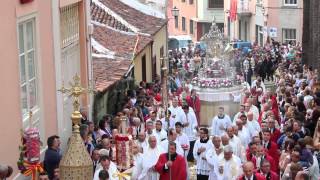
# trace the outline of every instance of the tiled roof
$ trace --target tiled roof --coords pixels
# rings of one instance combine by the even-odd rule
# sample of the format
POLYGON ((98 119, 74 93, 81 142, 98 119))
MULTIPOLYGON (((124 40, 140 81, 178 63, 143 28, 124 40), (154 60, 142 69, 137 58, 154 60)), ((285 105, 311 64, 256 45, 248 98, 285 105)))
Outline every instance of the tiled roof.
MULTIPOLYGON (((94 25, 94 27, 93 38, 104 47, 109 50, 115 52, 117 57, 122 57, 127 59, 131 59, 133 54, 133 52, 137 39, 137 35, 134 33, 127 33, 112 29, 107 27, 96 25, 94 25)), ((139 54, 152 40, 151 38, 146 36, 140 35, 139 38, 139 42, 137 48, 136 54, 139 54)))
POLYGON ((93 77, 95 81, 95 90, 99 92, 104 92, 105 90, 116 82, 120 80, 121 80, 124 75, 128 70, 132 61, 130 60, 115 60, 104 58, 93 58, 93 77))
POLYGON ((100 2, 117 14, 120 16, 130 24, 134 26, 139 29, 141 33, 145 33, 153 35, 158 31, 166 24, 166 20, 164 19, 153 17, 155 16, 148 15, 125 4, 118 0, 100 0, 100 2))
POLYGON ((116 18, 109 14, 104 10, 100 7, 94 3, 92 3, 91 6, 91 20, 104 24, 119 30, 129 32, 127 31, 131 31, 129 28, 116 19, 116 18))

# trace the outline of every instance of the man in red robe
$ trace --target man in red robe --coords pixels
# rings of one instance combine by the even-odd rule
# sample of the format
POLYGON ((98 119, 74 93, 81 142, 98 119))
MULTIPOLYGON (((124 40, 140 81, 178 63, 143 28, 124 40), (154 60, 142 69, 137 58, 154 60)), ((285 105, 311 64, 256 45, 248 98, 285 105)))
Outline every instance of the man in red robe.
POLYGON ((196 91, 194 88, 192 91, 191 89, 191 93, 190 96, 187 96, 186 99, 187 104, 191 107, 192 107, 196 115, 198 125, 200 125, 200 113, 201 105, 199 97, 196 95, 196 91))
POLYGON ((270 140, 275 143, 277 143, 277 140, 280 138, 281 134, 280 130, 275 127, 275 122, 274 118, 270 117, 269 117, 267 121, 268 123, 268 128, 270 129, 271 133, 271 138, 270 140))
POLYGON ((266 128, 262 130, 263 134, 263 141, 262 143, 263 147, 267 149, 267 153, 274 159, 276 165, 279 164, 279 159, 280 155, 279 150, 277 144, 273 142, 269 139, 271 139, 271 133, 269 129, 266 128))
POLYGON ((243 175, 238 178, 238 180, 266 180, 266 178, 260 174, 255 172, 254 171, 254 164, 252 162, 248 161, 249 162, 244 163, 243 168, 243 175))
POLYGON ((276 165, 274 159, 268 154, 267 154, 266 150, 262 145, 258 145, 257 147, 257 151, 256 156, 255 155, 252 159, 252 161, 254 165, 255 169, 261 169, 263 161, 266 160, 268 161, 270 166, 271 170, 276 172, 277 170, 278 165, 276 165))
POLYGON ((279 177, 276 172, 272 171, 271 169, 271 165, 269 161, 265 159, 266 160, 263 160, 262 164, 261 169, 257 171, 259 173, 264 176, 267 180, 279 180, 279 177))
POLYGON ((246 155, 247 161, 252 161, 252 158, 256 155, 257 151, 257 144, 253 142, 250 142, 247 149, 246 150, 246 155))
POLYGON ((161 154, 155 166, 155 170, 160 174, 160 180, 170 180, 170 176, 171 174, 171 179, 180 180, 185 180, 187 177, 186 165, 186 161, 183 156, 177 154, 176 151, 176 143, 170 141, 169 146, 169 153, 167 153, 161 154))

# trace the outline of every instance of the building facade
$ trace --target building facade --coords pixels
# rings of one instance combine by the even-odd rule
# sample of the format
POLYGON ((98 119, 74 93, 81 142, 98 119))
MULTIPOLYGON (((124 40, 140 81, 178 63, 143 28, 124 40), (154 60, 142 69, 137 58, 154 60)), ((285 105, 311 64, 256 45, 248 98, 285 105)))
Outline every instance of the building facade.
MULTIPOLYGON (((0 39, 2 40, 0 47, 1 53, 0 58, 3 59, 0 64, 3 68, 0 74, 0 80, 4 83, 1 92, 3 95, 0 104, 2 117, 5 122, 0 128, 1 140, 0 157, 1 163, 11 165, 14 169, 14 178, 20 177, 16 165, 19 155, 19 146, 21 143, 20 130, 28 128, 31 125, 40 129, 41 140, 43 144, 41 151, 42 155, 46 147, 46 138, 55 134, 60 136, 63 143, 62 147, 64 149, 71 131, 70 113, 65 111, 71 108, 70 99, 56 91, 61 87, 63 82, 67 83, 76 72, 80 75, 83 84, 87 84, 88 80, 87 66, 88 62, 86 36, 87 29, 86 22, 86 11, 87 1, 81 0, 54 0, 49 2, 38 0, 32 0, 27 3, 23 1, 17 1, 5 0, 5 6, 0 6, 1 14, 0 18, 3 23, 0 39), (33 114, 33 118, 29 120, 29 113, 31 110, 33 114), (72 24, 70 20, 68 17, 72 17, 72 24)), ((82 103, 82 107, 87 107, 89 100, 84 96, 82 103)))
POLYGON ((236 21, 231 22, 230 19, 231 2, 234 0, 225 0, 226 7, 224 11, 226 15, 225 18, 225 30, 224 32, 226 36, 230 37, 231 40, 242 40, 247 41, 256 42, 260 45, 264 44, 268 36, 279 42, 287 43, 291 41, 294 42, 302 42, 303 10, 303 1, 295 0, 281 0, 277 1, 269 0, 237 0, 237 14, 236 21))
POLYGON ((224 1, 222 0, 169 0, 168 6, 169 30, 169 35, 173 36, 180 35, 188 35, 192 38, 193 42, 199 41, 201 37, 209 31, 213 18, 215 20, 219 28, 223 29, 224 19, 224 1), (179 16, 173 16, 171 11, 175 6, 179 11, 179 16))
POLYGON ((96 120, 100 120, 105 115, 114 113, 121 109, 117 107, 121 99, 120 95, 115 93, 123 80, 129 83, 123 83, 126 87, 121 88, 129 90, 130 79, 134 79, 137 85, 140 81, 151 82, 157 77, 161 75, 161 69, 165 63, 163 58, 166 54, 167 19, 158 16, 154 11, 149 11, 149 6, 138 1, 118 0, 93 0, 91 6, 91 23, 93 24, 92 45, 93 52, 92 57, 94 66, 93 71, 95 82, 95 87, 96 93, 94 103, 94 116, 96 120), (111 101, 112 105, 109 104, 111 101))

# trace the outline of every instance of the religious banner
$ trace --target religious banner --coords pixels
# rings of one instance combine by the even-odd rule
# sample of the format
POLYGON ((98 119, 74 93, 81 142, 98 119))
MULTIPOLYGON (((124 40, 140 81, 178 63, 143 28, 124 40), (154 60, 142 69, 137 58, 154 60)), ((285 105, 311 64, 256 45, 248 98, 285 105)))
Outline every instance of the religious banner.
POLYGON ((230 4, 230 21, 232 22, 236 21, 237 11, 237 0, 232 0, 230 4))

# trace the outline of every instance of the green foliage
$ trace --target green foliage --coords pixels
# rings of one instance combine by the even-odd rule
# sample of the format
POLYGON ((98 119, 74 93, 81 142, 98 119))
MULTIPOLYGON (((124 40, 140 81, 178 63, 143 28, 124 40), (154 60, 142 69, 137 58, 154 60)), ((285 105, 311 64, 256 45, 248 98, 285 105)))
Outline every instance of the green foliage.
POLYGON ((100 119, 99 119, 98 115, 103 109, 99 107, 99 104, 104 103, 107 107, 105 112, 102 114, 106 114, 115 115, 117 112, 122 111, 123 107, 126 103, 126 94, 128 90, 133 90, 137 89, 134 79, 122 79, 114 84, 110 87, 104 92, 96 94, 94 100, 93 115, 95 124, 97 124, 100 119), (100 102, 103 101, 105 102, 100 102))

